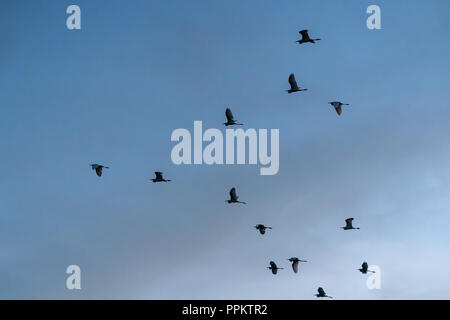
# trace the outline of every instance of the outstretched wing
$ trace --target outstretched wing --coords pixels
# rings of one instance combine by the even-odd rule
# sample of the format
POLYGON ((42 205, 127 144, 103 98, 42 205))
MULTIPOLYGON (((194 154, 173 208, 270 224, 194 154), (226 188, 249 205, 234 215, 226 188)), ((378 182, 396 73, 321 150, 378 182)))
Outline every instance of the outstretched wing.
POLYGON ((237 201, 238 197, 236 194, 236 190, 234 186, 230 191, 230 194, 229 192, 231 200, 236 201, 237 201))
POLYGON ((259 230, 261 234, 265 234, 266 230, 264 227, 260 227, 259 230))
POLYGON ((323 288, 321 287, 319 287, 318 290, 319 295, 321 296, 325 296, 326 294, 323 288))
POLYGON ((233 122, 234 118, 232 113, 230 109, 228 107, 225 112, 226 117, 228 122, 233 122))
POLYGON ((295 77, 293 73, 291 73, 288 80, 291 88, 291 90, 299 90, 295 77))
POLYGON ((155 172, 156 178, 157 179, 163 179, 162 174, 162 172, 155 172))
POLYGON ((293 270, 296 274, 298 271, 298 267, 299 261, 297 260, 293 262, 292 265, 293 270))
POLYGON ((303 40, 308 40, 309 38, 308 30, 304 29, 306 30, 302 30, 298 32, 302 35, 303 40))
POLYGON ((353 218, 349 218, 345 220, 346 224, 346 228, 347 227, 351 228, 352 226, 352 221, 355 219, 353 218))
POLYGON ((342 106, 339 104, 335 105, 334 106, 336 111, 338 115, 341 115, 342 111, 342 106))
POLYGON ((100 177, 102 176, 102 166, 97 166, 95 169, 97 175, 100 177))
POLYGON ((276 270, 277 269, 277 265, 274 263, 276 262, 270 261, 270 263, 269 263, 271 267, 271 268, 276 270))
POLYGON ((362 265, 362 269, 365 270, 369 269, 368 268, 368 263, 366 262, 365 261, 362 265))

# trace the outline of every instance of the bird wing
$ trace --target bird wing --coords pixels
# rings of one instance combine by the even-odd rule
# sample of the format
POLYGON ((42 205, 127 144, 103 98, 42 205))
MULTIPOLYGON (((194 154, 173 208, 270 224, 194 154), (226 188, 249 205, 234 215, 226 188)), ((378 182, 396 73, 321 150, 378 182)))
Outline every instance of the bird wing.
POLYGON ((345 220, 347 228, 348 227, 352 227, 352 221, 355 219, 353 218, 349 218, 345 220))
POLYGON ((157 179, 162 179, 162 172, 155 172, 156 178, 157 179))
POLYGON ((288 80, 292 90, 297 90, 299 89, 294 75, 295 74, 291 73, 288 80))
POLYGON ((236 190, 234 187, 230 190, 230 194, 229 192, 231 200, 236 201, 238 198, 236 194, 236 190))
POLYGON ((326 295, 324 289, 321 287, 319 287, 318 290, 319 295, 321 296, 325 296, 326 295))
POLYGON ((367 270, 368 268, 368 263, 366 262, 365 261, 362 265, 362 269, 363 269, 367 270))
POLYGON ((261 234, 265 234, 266 231, 265 228, 260 228, 259 230, 261 234))
POLYGON ((228 121, 228 122, 232 122, 234 119, 233 115, 230 109, 228 107, 225 112, 226 117, 228 121))
POLYGON ((292 265, 293 270, 296 274, 298 271, 298 267, 299 261, 297 260, 293 262, 292 265))
POLYGON ((277 269, 277 265, 274 263, 276 262, 270 261, 270 265, 272 269, 277 269))
POLYGON ((99 177, 102 176, 102 168, 101 166, 97 166, 95 169, 96 173, 99 177))
POLYGON ((308 31, 309 30, 304 29, 306 30, 303 30, 299 31, 299 35, 300 33, 304 39, 305 39, 309 38, 308 31))
POLYGON ((338 115, 341 115, 342 111, 342 106, 339 104, 335 105, 334 106, 336 111, 338 115))

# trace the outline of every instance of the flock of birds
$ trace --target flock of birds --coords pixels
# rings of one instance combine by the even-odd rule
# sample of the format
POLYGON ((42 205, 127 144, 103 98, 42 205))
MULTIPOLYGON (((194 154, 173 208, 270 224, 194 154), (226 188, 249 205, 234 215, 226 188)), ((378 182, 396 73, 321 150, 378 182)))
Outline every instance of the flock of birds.
MULTIPOLYGON (((290 94, 296 92, 307 91, 308 89, 299 87, 293 73, 289 75, 288 81, 291 88, 285 91, 290 94)), ((307 30, 302 30, 298 32, 302 35, 302 39, 295 41, 300 44, 307 43, 314 43, 320 40, 319 38, 315 39, 310 38, 307 30)), ((226 108, 225 115, 228 122, 222 123, 226 126, 239 125, 245 125, 242 123, 237 123, 230 109, 226 108)), ((229 192, 230 199, 224 201, 230 204, 237 203, 242 204, 246 204, 246 202, 240 201, 237 195, 235 186, 229 192)), ((300 262, 307 262, 307 260, 302 260, 297 257, 292 257, 287 259, 291 264, 293 272, 298 273, 300 262)), ((349 104, 338 101, 329 102, 335 109, 339 117, 342 113, 342 106, 348 106, 349 104)), ((97 164, 91 164, 92 170, 95 170, 98 177, 102 177, 103 169, 109 169, 108 166, 97 164)), ((354 230, 361 229, 358 227, 354 227, 353 222, 354 218, 347 218, 345 221, 346 225, 340 228, 344 230, 354 230)), ((149 180, 155 183, 162 182, 169 182, 172 180, 164 179, 162 172, 156 171, 155 174, 155 178, 149 180)), ((254 228, 262 235, 266 235, 266 230, 271 230, 272 227, 261 224, 257 224, 254 228)), ((278 267, 274 261, 270 261, 268 269, 270 269, 273 275, 277 274, 279 270, 285 269, 278 267)), ((363 274, 371 273, 375 273, 375 271, 368 270, 368 263, 363 261, 361 268, 357 269, 363 274)), ((323 288, 319 287, 315 296, 319 298, 333 298, 327 295, 323 288)))

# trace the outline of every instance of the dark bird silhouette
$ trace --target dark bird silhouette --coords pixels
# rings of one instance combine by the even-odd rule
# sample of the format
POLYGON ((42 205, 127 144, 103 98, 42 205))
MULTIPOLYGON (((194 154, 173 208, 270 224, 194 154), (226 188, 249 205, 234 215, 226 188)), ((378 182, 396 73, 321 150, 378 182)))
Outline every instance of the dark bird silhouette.
POLYGON ((92 168, 93 171, 94 169, 96 173, 97 175, 97 176, 101 177, 102 175, 102 169, 104 168, 109 169, 109 167, 97 164, 90 164, 90 165, 92 168))
POLYGON ((296 81, 295 77, 293 73, 291 73, 288 80, 289 83, 291 88, 288 90, 284 90, 289 93, 290 93, 302 91, 307 91, 307 89, 299 88, 296 81))
POLYGON ((353 228, 352 221, 355 219, 353 218, 349 218, 345 220, 346 224, 346 226, 342 227, 341 228, 345 230, 357 229, 361 229, 359 227, 355 228, 354 226, 353 228))
POLYGON ((374 273, 376 272, 374 271, 368 270, 368 264, 367 262, 363 262, 363 263, 360 269, 358 269, 361 273, 366 274, 369 272, 374 273))
POLYGON ((246 204, 246 202, 238 201, 239 197, 236 194, 236 190, 234 186, 230 191, 229 193, 230 197, 230 199, 229 200, 225 200, 226 202, 231 203, 239 203, 246 204))
POLYGON ((288 261, 292 262, 292 266, 294 273, 297 273, 298 272, 298 268, 299 262, 308 262, 305 260, 301 260, 296 257, 292 257, 286 260, 288 260, 288 261))
POLYGON ((272 273, 272 274, 276 275, 278 270, 280 269, 284 269, 282 268, 278 268, 275 262, 271 261, 270 262, 270 267, 268 267, 266 268, 271 269, 272 273))
POLYGON ((155 183, 158 182, 169 182, 172 180, 167 180, 163 178, 163 173, 161 172, 154 172, 156 176, 157 177, 153 179, 149 179, 155 183))
POLYGON ((323 288, 321 287, 319 287, 318 290, 318 294, 315 294, 315 296, 319 298, 323 298, 327 297, 332 299, 332 297, 327 295, 326 294, 323 288))
POLYGON ((265 234, 267 228, 268 229, 272 229, 272 227, 266 226, 262 224, 256 224, 258 225, 254 226, 258 231, 259 229, 260 234, 263 234, 261 235, 265 234))
POLYGON ((336 111, 339 116, 342 114, 342 106, 344 105, 348 106, 349 104, 344 103, 337 101, 332 101, 334 102, 329 102, 329 104, 330 104, 334 107, 336 111))
POLYGON ((296 41, 297 43, 302 44, 307 42, 314 43, 317 41, 322 40, 318 38, 316 39, 311 39, 308 33, 308 30, 302 30, 300 31, 299 32, 300 35, 301 33, 302 39, 296 41))
POLYGON ((236 123, 236 120, 234 120, 234 117, 230 109, 228 107, 225 112, 226 118, 227 118, 227 122, 222 124, 226 125, 224 126, 237 125, 243 125, 243 123, 236 123))

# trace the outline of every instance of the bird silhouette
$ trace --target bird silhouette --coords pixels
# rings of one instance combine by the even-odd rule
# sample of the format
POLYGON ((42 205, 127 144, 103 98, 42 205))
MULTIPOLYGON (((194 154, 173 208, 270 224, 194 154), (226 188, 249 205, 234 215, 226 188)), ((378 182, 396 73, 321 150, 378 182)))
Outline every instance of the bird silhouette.
POLYGON ((266 226, 262 224, 258 224, 255 226, 253 227, 256 228, 258 231, 259 229, 260 234, 263 234, 261 235, 265 234, 267 228, 268 229, 272 229, 272 227, 266 226))
POLYGON ((272 274, 276 275, 278 270, 282 269, 284 268, 278 268, 275 262, 271 261, 270 262, 270 267, 266 267, 269 269, 271 269, 272 273, 272 274))
POLYGON ((103 168, 109 169, 109 167, 97 164, 91 164, 89 165, 93 168, 91 169, 96 171, 97 176, 101 177, 102 176, 102 172, 103 168))
POLYGON ((288 261, 292 262, 292 266, 294 273, 297 273, 298 272, 298 268, 299 262, 308 262, 305 260, 301 260, 296 257, 292 257, 286 260, 288 260, 288 261))
POLYGON ((295 41, 300 44, 301 44, 309 42, 311 43, 315 43, 315 41, 317 41, 322 40, 318 38, 316 39, 311 39, 308 33, 308 30, 302 30, 300 31, 299 32, 300 35, 301 33, 302 39, 295 41))
POLYGON ((225 112, 226 118, 227 118, 227 122, 223 123, 225 126, 236 125, 243 125, 243 123, 236 123, 236 120, 234 120, 234 117, 230 109, 228 107, 225 112))
POLYGON ((366 274, 369 272, 374 273, 376 272, 374 271, 368 270, 368 264, 367 262, 363 262, 363 263, 360 269, 358 269, 361 273, 366 274))
POLYGON ((149 179, 155 183, 158 182, 169 182, 172 180, 167 180, 163 178, 163 173, 161 172, 154 172, 156 177, 157 178, 151 179, 149 179))
POLYGON ((343 103, 339 101, 332 101, 334 102, 329 102, 329 104, 330 104, 334 107, 336 111, 339 116, 342 114, 342 106, 344 105, 348 106, 350 104, 343 103))
POLYGON ((236 190, 234 186, 230 191, 229 193, 230 197, 230 199, 229 200, 225 200, 226 202, 231 203, 237 203, 246 204, 246 202, 238 201, 238 197, 239 198, 236 194, 236 190))
POLYGON ((353 228, 352 221, 355 219, 353 218, 349 218, 345 220, 346 224, 346 226, 342 227, 341 228, 345 230, 357 229, 361 229, 359 227, 355 228, 354 226, 353 228))
POLYGON ((323 298, 327 297, 332 299, 333 297, 326 295, 326 294, 323 288, 321 287, 319 287, 318 290, 318 294, 315 294, 315 296, 319 298, 323 298))
POLYGON ((284 90, 287 92, 290 94, 290 93, 302 91, 307 91, 307 89, 301 88, 299 88, 294 75, 295 74, 291 73, 288 79, 288 81, 290 85, 291 88, 288 90, 284 90))

